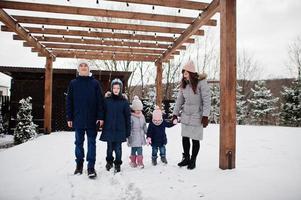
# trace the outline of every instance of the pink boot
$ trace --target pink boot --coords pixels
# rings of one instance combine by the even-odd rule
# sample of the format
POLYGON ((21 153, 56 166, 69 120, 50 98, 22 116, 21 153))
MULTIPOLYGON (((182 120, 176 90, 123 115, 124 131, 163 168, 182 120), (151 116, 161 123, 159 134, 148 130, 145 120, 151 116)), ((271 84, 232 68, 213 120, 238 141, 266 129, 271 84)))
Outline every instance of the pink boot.
POLYGON ((128 158, 130 158, 130 166, 133 167, 137 167, 136 158, 138 157, 136 155, 132 155, 128 158))
POLYGON ((141 168, 144 168, 143 160, 143 156, 142 155, 138 155, 137 158, 137 166, 141 168))

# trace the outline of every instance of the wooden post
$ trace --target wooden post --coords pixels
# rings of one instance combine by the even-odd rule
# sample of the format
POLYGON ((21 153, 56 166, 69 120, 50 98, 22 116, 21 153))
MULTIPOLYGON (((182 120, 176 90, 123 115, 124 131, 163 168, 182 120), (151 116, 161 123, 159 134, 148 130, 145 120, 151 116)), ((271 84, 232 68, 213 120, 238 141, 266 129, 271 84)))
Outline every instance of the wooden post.
POLYGON ((53 67, 52 69, 53 62, 53 58, 51 57, 47 57, 46 60, 45 73, 44 98, 44 133, 46 134, 50 134, 51 132, 52 106, 52 91, 53 73, 53 67))
POLYGON ((220 81, 220 150, 219 167, 222 169, 231 169, 235 168, 236 150, 236 0, 220 0, 220 11, 221 29, 220 34, 221 48, 220 81))
POLYGON ((162 75, 163 71, 162 66, 162 62, 163 61, 159 60, 155 63, 157 69, 156 78, 156 105, 158 105, 161 109, 162 105, 163 94, 162 85, 162 75))

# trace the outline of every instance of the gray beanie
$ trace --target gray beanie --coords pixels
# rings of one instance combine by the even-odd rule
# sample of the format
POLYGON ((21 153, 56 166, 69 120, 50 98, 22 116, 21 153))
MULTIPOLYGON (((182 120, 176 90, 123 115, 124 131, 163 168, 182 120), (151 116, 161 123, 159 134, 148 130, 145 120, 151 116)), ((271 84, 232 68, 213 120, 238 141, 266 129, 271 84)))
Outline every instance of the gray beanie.
POLYGON ((143 109, 143 105, 141 101, 138 96, 134 96, 131 107, 132 110, 138 110, 142 111, 143 109))

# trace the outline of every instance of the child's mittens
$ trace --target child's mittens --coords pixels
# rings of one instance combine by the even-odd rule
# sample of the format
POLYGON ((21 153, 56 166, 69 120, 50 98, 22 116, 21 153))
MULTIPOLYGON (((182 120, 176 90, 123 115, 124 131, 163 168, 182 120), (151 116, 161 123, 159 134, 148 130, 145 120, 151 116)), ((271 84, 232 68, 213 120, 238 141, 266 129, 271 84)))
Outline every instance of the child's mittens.
POLYGON ((150 145, 152 142, 150 137, 147 137, 146 139, 147 145, 150 145))

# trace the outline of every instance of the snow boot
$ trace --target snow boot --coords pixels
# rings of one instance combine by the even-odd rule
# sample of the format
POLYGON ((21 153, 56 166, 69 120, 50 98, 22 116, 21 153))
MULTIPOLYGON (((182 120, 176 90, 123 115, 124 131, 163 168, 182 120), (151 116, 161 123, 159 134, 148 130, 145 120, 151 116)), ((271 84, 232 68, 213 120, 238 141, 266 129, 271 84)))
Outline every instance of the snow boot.
POLYGON ((121 167, 122 161, 114 161, 114 172, 117 173, 121 171, 121 167))
POLYGON ((130 158, 130 166, 135 168, 136 166, 137 168, 136 158, 138 162, 137 156, 136 155, 132 155, 128 158, 130 158))
POLYGON ((110 170, 113 166, 113 161, 107 161, 106 166, 105 166, 107 171, 111 171, 110 170))
POLYGON ((189 154, 187 155, 183 153, 183 157, 181 162, 178 163, 178 165, 179 167, 188 166, 190 162, 190 158, 189 154))
POLYGON ((138 155, 137 158, 137 166, 140 168, 144 168, 143 160, 143 156, 142 155, 138 155))
POLYGON ((152 165, 156 166, 157 164, 157 158, 152 158, 152 165))
POLYGON ((82 174, 83 170, 83 162, 79 162, 81 163, 77 163, 75 171, 74 170, 74 175, 78 175, 82 174))
POLYGON ((196 157, 194 156, 192 156, 189 163, 187 167, 187 169, 191 170, 195 168, 196 166, 196 157))
POLYGON ((94 168, 88 168, 88 177, 92 179, 96 177, 97 176, 96 172, 94 168))
POLYGON ((161 157, 161 162, 165 164, 167 164, 168 163, 166 157, 161 157))

